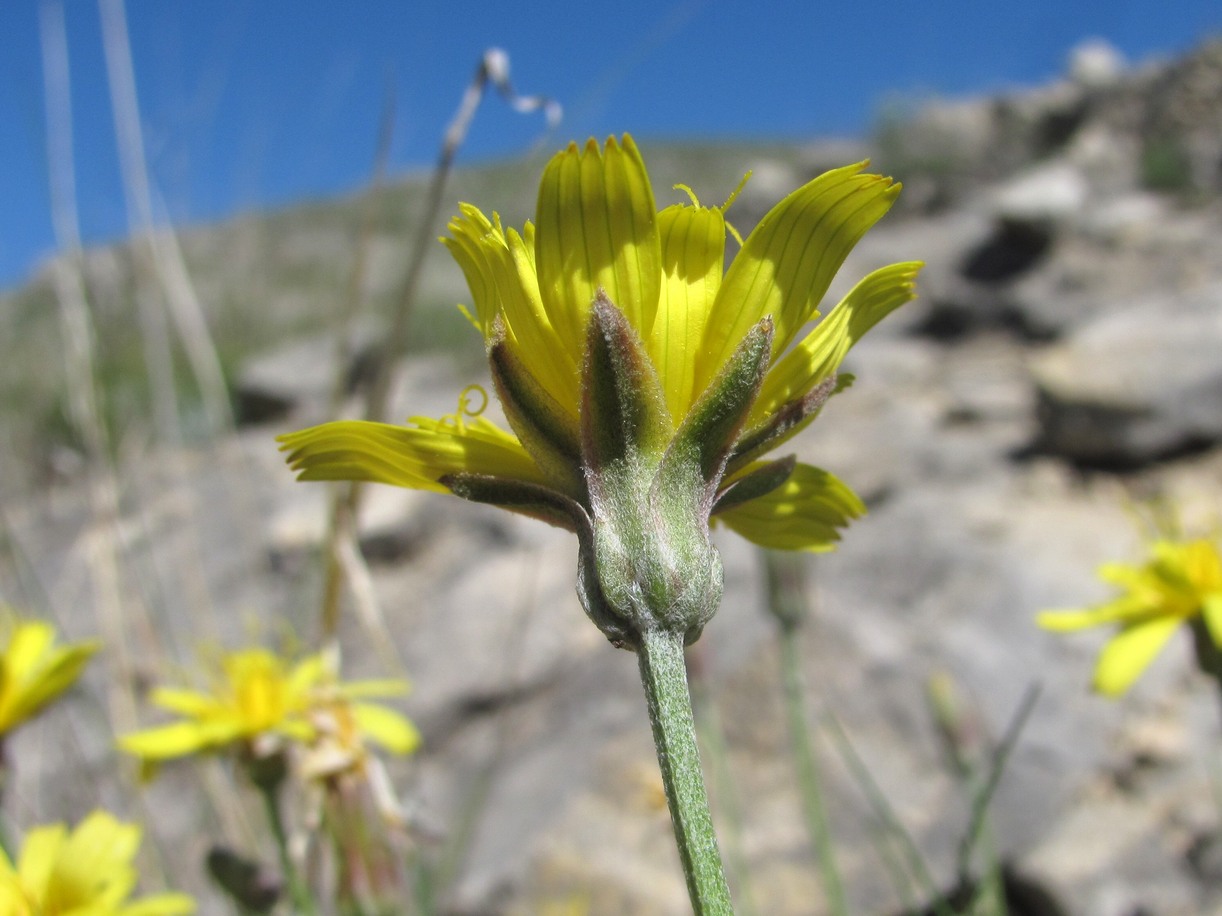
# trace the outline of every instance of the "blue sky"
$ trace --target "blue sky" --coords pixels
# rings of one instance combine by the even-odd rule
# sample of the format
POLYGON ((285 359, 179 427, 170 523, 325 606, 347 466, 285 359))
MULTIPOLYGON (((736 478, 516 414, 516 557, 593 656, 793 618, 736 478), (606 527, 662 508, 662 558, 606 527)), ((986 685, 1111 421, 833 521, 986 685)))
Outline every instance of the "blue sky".
MULTIPOLYGON (((149 168, 170 220, 188 223, 358 188, 368 177, 379 114, 388 86, 395 92, 395 128, 391 165, 399 170, 427 163, 484 48, 497 45, 509 51, 517 89, 556 97, 565 107, 565 118, 551 142, 631 130, 642 142, 667 137, 794 139, 865 132, 886 99, 957 95, 1037 84, 1061 74, 1068 50, 1090 35, 1106 38, 1131 60, 1180 52, 1222 29, 1222 6, 1215 0, 1118 0, 993 2, 798 2, 734 4, 712 0, 619 0, 615 4, 384 0, 259 0, 128 0, 126 9, 149 168)), ((39 0, 0 0, 0 289, 17 283, 54 249, 48 201, 39 0)), ((87 244, 124 236, 128 220, 118 170, 98 4, 89 0, 63 0, 70 56, 78 205, 87 244)), ((489 98, 474 125, 461 159, 470 162, 520 154, 542 139, 543 118, 514 115, 489 98)))

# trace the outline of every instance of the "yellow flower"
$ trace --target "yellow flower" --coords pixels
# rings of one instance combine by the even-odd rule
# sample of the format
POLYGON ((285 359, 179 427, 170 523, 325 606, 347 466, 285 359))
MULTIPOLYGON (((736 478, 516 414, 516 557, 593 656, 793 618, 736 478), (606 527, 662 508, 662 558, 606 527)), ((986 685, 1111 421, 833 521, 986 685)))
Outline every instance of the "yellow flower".
POLYGON ((195 911, 193 898, 179 893, 162 893, 127 902, 139 878, 133 862, 141 840, 141 829, 136 825, 123 823, 101 810, 92 812, 71 832, 62 824, 37 827, 28 832, 15 868, 6 853, 0 850, 0 915, 5 916, 169 916, 195 911))
POLYGON ((465 274, 476 308, 468 316, 484 336, 494 385, 512 433, 487 420, 465 390, 456 414, 442 419, 412 417, 406 426, 354 421, 332 422, 281 437, 289 462, 303 480, 354 479, 455 494, 549 521, 577 533, 582 553, 579 589, 588 612, 613 642, 631 644, 636 626, 620 627, 627 605, 644 600, 692 639, 720 599, 720 562, 707 538, 713 520, 766 547, 820 551, 833 548, 840 529, 865 509, 855 494, 831 474, 792 459, 762 460, 812 421, 828 398, 851 381, 836 372, 850 347, 879 320, 913 297, 919 262, 896 263, 865 276, 810 332, 804 332, 844 258, 867 230, 889 210, 900 188, 889 179, 864 173, 864 162, 828 172, 793 192, 766 214, 725 270, 728 205, 704 208, 696 200, 657 209, 645 165, 631 137, 562 150, 545 168, 534 222, 518 232, 464 203, 443 240, 465 274))
MULTIPOLYGON (((339 700, 404 695, 409 685, 401 680, 338 682, 322 655, 311 655, 294 664, 268 650, 256 648, 225 654, 213 678, 212 692, 160 687, 152 693, 152 702, 183 717, 181 721, 123 736, 118 740, 121 749, 147 760, 161 760, 238 745, 258 758, 279 750, 287 740, 306 744, 317 738, 313 717, 315 710, 339 700)), ((400 715, 378 704, 351 702, 351 718, 362 734, 396 753, 410 752, 419 740, 413 725, 400 715)))
MULTIPOLYGON (((536 223, 518 233, 467 204, 450 224, 452 236, 443 240, 465 273, 477 310, 473 319, 492 348, 494 377, 512 374, 536 390, 516 393, 515 400, 536 399, 551 411, 554 439, 569 446, 569 455, 541 454, 526 443, 537 438, 519 428, 528 422, 505 410, 518 437, 483 419, 413 417, 407 427, 351 421, 333 422, 282 437, 301 479, 360 479, 446 493, 455 474, 489 475, 552 488, 580 500, 583 486, 579 452, 580 375, 591 307, 599 290, 623 312, 643 343, 659 376, 672 428, 682 422, 750 329, 768 315, 774 326, 770 369, 751 411, 744 440, 731 459, 724 490, 744 477, 754 459, 811 421, 816 408, 801 403, 834 375, 849 348, 882 317, 913 297, 917 261, 891 265, 868 275, 807 335, 798 340, 849 250, 893 203, 900 186, 853 165, 824 174, 786 197, 763 218, 723 275, 726 232, 725 208, 683 204, 657 211, 643 161, 629 136, 621 144, 609 139, 603 152, 592 139, 582 152, 574 144, 550 161, 540 185, 536 223), (522 373, 504 372, 506 363, 521 364, 522 373)), ((827 550, 836 538, 835 528, 863 510, 851 492, 828 474, 807 471, 788 477, 791 483, 724 510, 718 517, 744 536, 768 547, 827 550)))
POLYGON ((0 735, 6 734, 38 713, 75 683, 89 659, 100 648, 96 642, 85 642, 56 647, 54 626, 40 621, 25 621, 8 618, 0 626, 7 638, 0 660, 0 735))
POLYGON ((1205 633, 1216 646, 1222 647, 1222 558, 1216 545, 1206 540, 1178 541, 1160 538, 1152 544, 1152 558, 1138 567, 1113 562, 1100 567, 1099 577, 1123 590, 1122 594, 1110 601, 1085 609, 1049 611, 1038 614, 1037 623, 1047 629, 1061 632, 1108 624, 1118 624, 1118 631, 1101 652, 1094 676, 1094 689, 1111 696, 1121 695, 1131 686, 1178 627, 1203 623, 1205 633))

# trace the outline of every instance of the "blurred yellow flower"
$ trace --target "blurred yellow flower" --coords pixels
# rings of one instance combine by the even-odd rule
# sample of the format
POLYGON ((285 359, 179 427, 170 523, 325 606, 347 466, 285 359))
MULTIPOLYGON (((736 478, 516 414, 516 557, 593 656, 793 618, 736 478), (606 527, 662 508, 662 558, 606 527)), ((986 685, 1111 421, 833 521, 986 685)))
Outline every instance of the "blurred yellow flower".
POLYGON ((535 221, 518 232, 465 203, 443 241, 464 272, 476 309, 468 316, 485 338, 494 382, 512 434, 483 417, 464 392, 457 414, 440 420, 415 416, 404 426, 357 421, 332 422, 281 437, 302 480, 354 479, 443 492, 497 505, 583 533, 605 503, 597 479, 616 444, 606 416, 623 406, 626 422, 646 431, 632 442, 655 461, 670 441, 679 457, 698 464, 706 490, 699 507, 705 532, 711 517, 764 547, 818 551, 832 549, 842 527, 865 511, 855 494, 831 474, 791 459, 759 460, 806 427, 829 397, 849 382, 836 374, 849 348, 878 321, 913 297, 918 262, 895 263, 865 276, 815 328, 806 330, 844 258, 870 227, 888 211, 900 189, 891 179, 862 172, 865 162, 828 172, 790 194, 765 215, 725 270, 728 205, 704 208, 685 187, 691 202, 657 209, 646 167, 631 136, 621 142, 573 144, 550 160, 540 183, 535 221), (597 336, 603 335, 616 363, 610 374, 639 385, 636 404, 600 395, 597 336))
POLYGON ((22 620, 9 616, 0 621, 0 631, 6 639, 0 662, 0 736, 6 734, 39 712, 74 684, 90 657, 100 648, 97 642, 84 642, 55 647, 55 628, 46 622, 22 620))
POLYGON ((0 849, 0 915, 5 916, 171 916, 195 911, 194 899, 182 893, 160 893, 128 902, 139 878, 133 862, 141 841, 141 830, 137 825, 123 823, 101 810, 92 812, 70 833, 64 824, 37 827, 27 833, 15 868, 7 854, 0 849))
POLYGON ((403 755, 411 753, 420 745, 420 735, 408 720, 386 707, 351 702, 350 694, 315 703, 310 712, 310 721, 315 733, 302 758, 302 774, 308 779, 327 779, 347 773, 365 771, 370 761, 366 744, 370 739, 392 753, 403 755))
POLYGON ((1152 557, 1140 567, 1117 563, 1106 564, 1099 569, 1099 577, 1123 590, 1122 594, 1109 601, 1084 609, 1044 611, 1036 619, 1041 628, 1062 632, 1115 623, 1120 628, 1100 653, 1094 676, 1094 688, 1100 692, 1114 697, 1123 694, 1135 681, 1178 627, 1200 621, 1214 644, 1222 648, 1222 558, 1216 545, 1208 540, 1181 541, 1160 538, 1152 543, 1152 557))
POLYGON ((342 702, 349 711, 355 729, 395 753, 406 753, 415 747, 419 737, 408 719, 381 705, 353 701, 362 698, 398 696, 406 694, 410 686, 403 680, 340 682, 321 654, 311 655, 294 664, 268 650, 257 648, 224 654, 213 676, 211 692, 159 687, 150 696, 153 703, 182 717, 181 721, 122 736, 118 742, 121 749, 150 761, 226 749, 236 744, 255 757, 264 757, 281 749, 287 740, 306 745, 318 739, 318 711, 342 702))

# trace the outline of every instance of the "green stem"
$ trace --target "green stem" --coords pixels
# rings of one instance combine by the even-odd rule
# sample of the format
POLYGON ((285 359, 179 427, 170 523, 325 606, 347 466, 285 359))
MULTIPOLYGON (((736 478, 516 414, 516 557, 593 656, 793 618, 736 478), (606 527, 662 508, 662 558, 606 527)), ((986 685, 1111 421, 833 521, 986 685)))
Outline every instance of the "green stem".
POLYGON ((642 683, 645 690, 656 749, 676 839, 694 913, 698 916, 733 916, 733 909, 712 822, 700 761, 684 658, 683 634, 647 629, 641 636, 637 652, 642 683))
POLYGON ((296 914, 313 914, 317 913, 313 899, 296 868, 290 854, 287 833, 280 809, 277 786, 271 784, 256 782, 256 786, 263 800, 268 820, 278 851, 283 877, 288 887, 296 914))
POLYGON ((930 908, 937 916, 953 916, 944 896, 939 890, 920 849, 895 812, 887 797, 856 750, 839 720, 830 711, 825 713, 826 732, 834 742, 842 758, 860 787, 866 795, 884 831, 897 841, 907 863, 908 870, 920 885, 921 892, 931 901, 930 908))
POLYGON ((781 662, 786 710, 805 817, 818 862, 830 910, 835 916, 847 916, 847 908, 843 886, 835 858, 825 803, 822 790, 820 769, 815 755, 805 709, 797 626, 781 623, 780 632, 781 662))
POLYGON ((7 800, 9 783, 12 775, 7 751, 6 736, 0 735, 0 851, 9 857, 10 861, 15 861, 15 850, 10 840, 8 828, 8 815, 5 804, 7 800))

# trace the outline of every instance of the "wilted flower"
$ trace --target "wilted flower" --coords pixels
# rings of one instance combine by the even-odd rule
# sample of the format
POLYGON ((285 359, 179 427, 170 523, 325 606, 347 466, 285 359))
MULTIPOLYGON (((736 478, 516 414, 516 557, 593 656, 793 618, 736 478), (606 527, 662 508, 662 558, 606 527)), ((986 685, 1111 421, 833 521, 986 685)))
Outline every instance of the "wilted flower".
POLYGON ((128 902, 139 878, 133 862, 141 841, 141 830, 137 825, 123 823, 102 810, 92 812, 71 832, 62 824, 37 827, 27 832, 16 866, 0 848, 0 914, 7 916, 171 916, 195 911, 195 900, 182 893, 160 893, 128 902))
POLYGON ((848 251, 891 206, 900 187, 855 165, 826 173, 789 195, 763 218, 725 271, 726 207, 701 207, 695 199, 658 211, 643 161, 630 136, 621 143, 573 145, 550 160, 541 180, 536 219, 519 233, 465 204, 443 240, 464 272, 476 306, 471 318, 485 339, 495 389, 512 433, 488 421, 465 391, 457 414, 440 420, 413 416, 406 427, 357 421, 333 422, 282 437, 291 464, 305 480, 356 479, 455 494, 542 519, 578 533, 580 548, 579 591, 589 615, 614 642, 634 646, 642 629, 661 628, 694 639, 721 599, 721 565, 708 536, 713 518, 764 547, 830 550, 842 526, 865 510, 856 496, 834 476, 789 457, 765 461, 765 456, 801 430, 849 379, 836 373, 848 349, 880 319, 912 297, 918 262, 889 265, 866 276, 811 332, 802 334, 848 251))
POLYGON ((1160 538, 1151 545, 1152 558, 1140 566, 1117 563, 1104 564, 1099 570, 1099 577, 1123 590, 1115 599, 1085 609, 1046 611, 1037 616, 1038 625, 1061 633, 1101 625, 1115 624, 1119 628, 1100 654, 1094 676, 1094 689, 1113 697, 1123 694, 1142 673, 1176 629, 1188 623, 1199 638, 1211 642, 1214 649, 1222 647, 1222 558, 1216 545, 1208 540, 1181 541, 1160 538))
POLYGON ((182 717, 180 721, 123 736, 118 740, 121 749, 148 760, 162 760, 201 752, 223 750, 235 745, 255 758, 265 757, 281 749, 287 740, 309 745, 319 736, 313 716, 318 709, 342 699, 347 705, 354 728, 367 738, 398 752, 414 747, 418 739, 414 726, 399 714, 378 704, 354 702, 361 698, 384 697, 406 694, 409 685, 401 680, 339 682, 321 654, 308 656, 295 664, 271 651, 259 648, 223 654, 209 691, 159 687, 150 696, 153 703, 182 717))
POLYGON ((0 736, 5 735, 38 713, 75 683, 88 661, 100 646, 95 642, 84 642, 55 647, 55 629, 50 623, 16 619, 9 616, 0 621, 0 634, 7 637, 0 660, 0 736))

